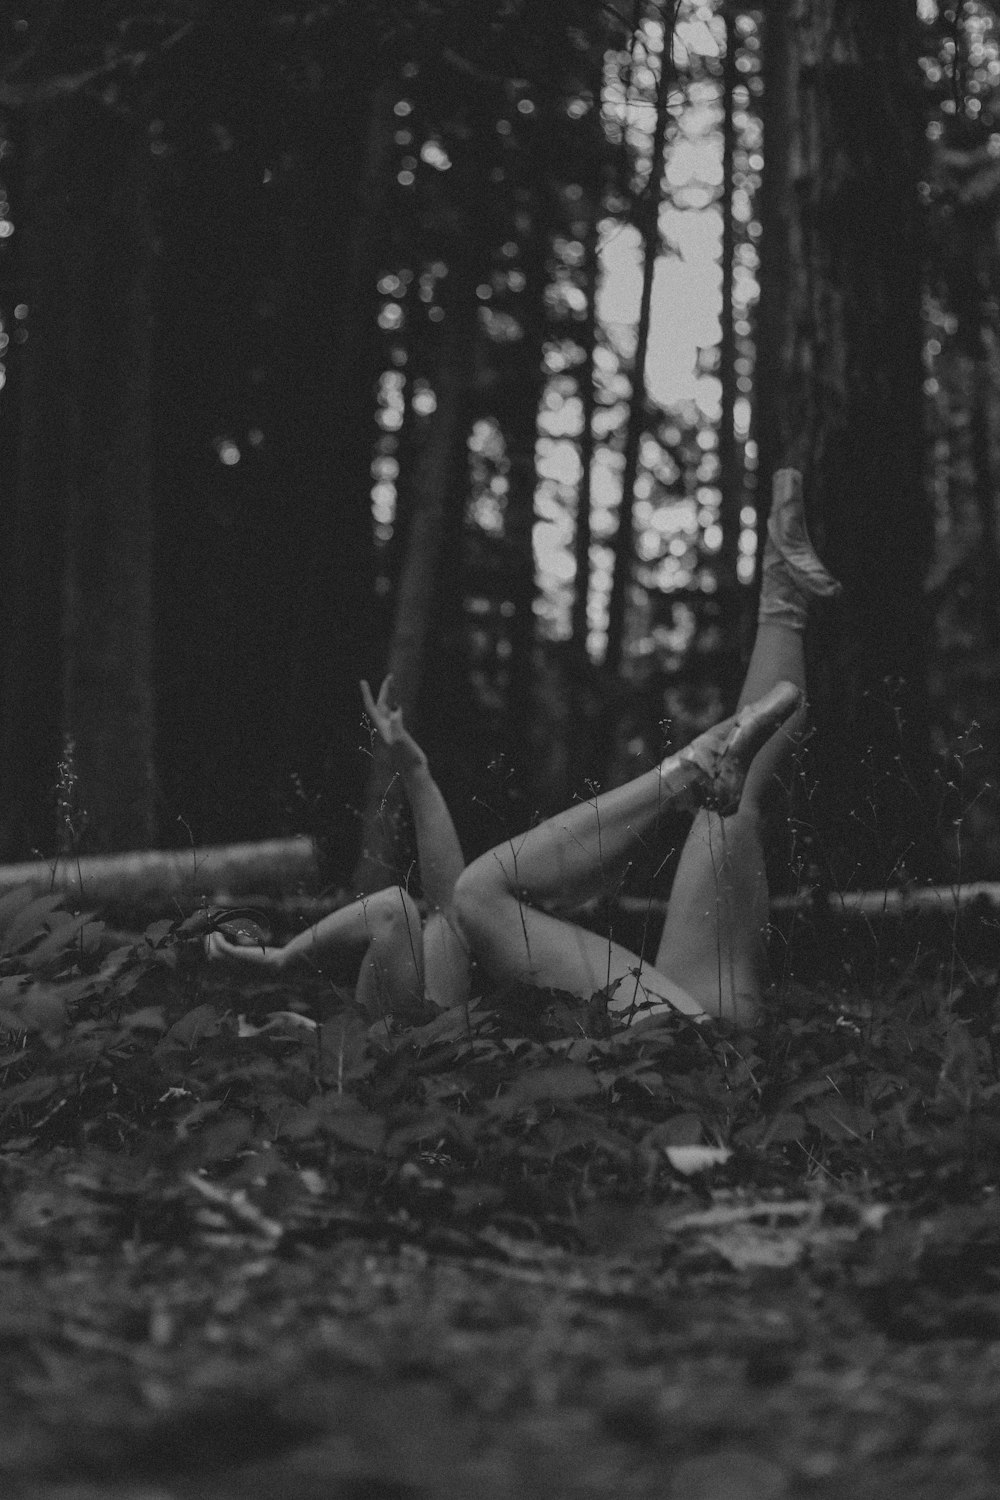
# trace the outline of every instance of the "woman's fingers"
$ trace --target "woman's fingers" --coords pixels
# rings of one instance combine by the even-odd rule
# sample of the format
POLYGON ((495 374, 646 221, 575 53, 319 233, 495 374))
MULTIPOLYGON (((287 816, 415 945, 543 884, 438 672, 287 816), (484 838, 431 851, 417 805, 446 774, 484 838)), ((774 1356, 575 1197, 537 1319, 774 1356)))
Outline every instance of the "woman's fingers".
POLYGON ((380 737, 388 743, 392 743, 402 726, 402 710, 391 705, 392 678, 388 675, 381 685, 377 701, 373 698, 369 684, 362 679, 360 685, 365 710, 380 737))
POLYGON ((365 711, 367 715, 380 737, 385 738, 389 724, 389 713, 384 702, 385 688, 383 683, 378 700, 374 700, 368 681, 362 680, 360 685, 365 711))
POLYGON ((378 699, 374 699, 368 682, 362 679, 360 685, 365 711, 381 737, 390 743, 397 738, 402 730, 403 712, 401 707, 393 703, 393 679, 391 674, 386 676, 380 687, 378 699))
POLYGON ((373 721, 377 719, 378 715, 378 709, 367 680, 362 679, 360 683, 361 693, 365 710, 368 715, 373 721))

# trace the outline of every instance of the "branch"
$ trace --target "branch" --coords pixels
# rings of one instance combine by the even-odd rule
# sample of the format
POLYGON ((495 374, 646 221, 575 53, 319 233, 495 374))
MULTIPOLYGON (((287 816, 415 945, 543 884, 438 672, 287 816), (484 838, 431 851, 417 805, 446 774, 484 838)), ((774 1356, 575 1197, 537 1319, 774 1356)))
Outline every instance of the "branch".
POLYGON ((134 76, 151 58, 157 58, 184 39, 195 28, 196 22, 192 20, 183 24, 156 48, 132 53, 126 53, 100 66, 74 73, 56 75, 39 84, 4 82, 0 83, 0 107, 15 109, 43 105, 80 92, 98 79, 109 77, 122 69, 129 68, 134 76))
POLYGON ((452 69, 478 81, 507 89, 527 89, 530 85, 529 80, 525 78, 507 76, 482 69, 450 47, 444 47, 440 56, 452 69))

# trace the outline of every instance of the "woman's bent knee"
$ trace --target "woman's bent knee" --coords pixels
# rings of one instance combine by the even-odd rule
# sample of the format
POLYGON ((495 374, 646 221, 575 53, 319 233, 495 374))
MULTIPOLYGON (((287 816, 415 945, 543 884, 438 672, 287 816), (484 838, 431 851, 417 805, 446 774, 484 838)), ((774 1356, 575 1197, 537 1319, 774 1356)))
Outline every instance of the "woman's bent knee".
POLYGON ((466 868, 459 877, 454 889, 449 911, 449 918, 467 943, 472 944, 489 924, 490 911, 505 892, 502 883, 498 883, 496 876, 487 866, 485 857, 481 857, 466 868))
POLYGON ((419 908, 414 900, 404 888, 397 886, 385 888, 364 900, 365 922, 374 937, 387 935, 403 929, 419 934, 421 927, 419 908))
POLYGON ((416 908, 416 903, 402 885, 391 885, 382 888, 366 896, 359 898, 367 916, 372 917, 392 917, 406 910, 410 907, 416 908))

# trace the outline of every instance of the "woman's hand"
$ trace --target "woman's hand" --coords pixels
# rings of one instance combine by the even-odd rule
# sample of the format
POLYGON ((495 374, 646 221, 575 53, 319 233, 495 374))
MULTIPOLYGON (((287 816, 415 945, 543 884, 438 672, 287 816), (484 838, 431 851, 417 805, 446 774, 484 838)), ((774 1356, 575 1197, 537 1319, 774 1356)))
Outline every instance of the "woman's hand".
POLYGON ((377 700, 373 697, 369 684, 362 679, 360 686, 365 710, 379 736, 389 749, 393 765, 401 773, 426 769, 427 757, 417 743, 405 728, 402 708, 394 703, 393 678, 388 674, 382 683, 377 700))

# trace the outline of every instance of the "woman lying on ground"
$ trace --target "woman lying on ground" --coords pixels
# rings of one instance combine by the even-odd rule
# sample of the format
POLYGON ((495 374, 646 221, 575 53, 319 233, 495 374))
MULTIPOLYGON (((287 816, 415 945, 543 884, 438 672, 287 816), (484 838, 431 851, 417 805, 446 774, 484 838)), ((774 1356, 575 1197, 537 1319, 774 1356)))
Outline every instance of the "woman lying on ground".
POLYGON ((431 912, 422 928, 418 906, 403 887, 389 887, 332 913, 282 948, 238 947, 216 932, 208 940, 208 956, 247 970, 322 967, 323 959, 354 947, 363 951, 357 998, 380 1014, 421 995, 444 1007, 469 999, 471 955, 494 985, 520 981, 588 997, 607 988, 611 1012, 626 1018, 672 1008, 696 1018, 722 1016, 747 1022, 755 1017, 766 978, 765 940, 769 910, 762 837, 767 800, 804 724, 804 634, 811 598, 835 595, 840 588, 817 558, 806 533, 799 472, 785 468, 776 475, 764 559, 757 635, 736 713, 631 782, 576 805, 479 857, 466 869, 454 827, 422 751, 405 729, 401 711, 391 706, 391 682, 384 682, 377 702, 363 683, 366 711, 390 750, 413 811, 421 881, 431 912), (698 805, 673 886, 665 924, 654 965, 607 938, 538 909, 544 904, 582 903, 609 890, 638 842, 651 834, 667 809, 698 805))

